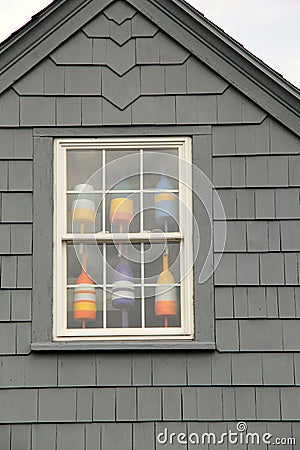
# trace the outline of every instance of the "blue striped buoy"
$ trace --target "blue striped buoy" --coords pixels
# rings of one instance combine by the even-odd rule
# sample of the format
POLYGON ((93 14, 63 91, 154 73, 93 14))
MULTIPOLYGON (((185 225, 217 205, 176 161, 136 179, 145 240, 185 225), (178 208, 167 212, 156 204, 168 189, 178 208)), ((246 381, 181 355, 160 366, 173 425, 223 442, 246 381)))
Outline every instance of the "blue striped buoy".
POLYGON ((171 183, 166 177, 162 175, 155 189, 161 191, 155 194, 154 200, 155 210, 155 217, 158 224, 165 227, 173 221, 177 219, 177 209, 178 211, 177 202, 177 197, 173 193, 164 191, 169 191, 173 189, 173 187, 171 183))

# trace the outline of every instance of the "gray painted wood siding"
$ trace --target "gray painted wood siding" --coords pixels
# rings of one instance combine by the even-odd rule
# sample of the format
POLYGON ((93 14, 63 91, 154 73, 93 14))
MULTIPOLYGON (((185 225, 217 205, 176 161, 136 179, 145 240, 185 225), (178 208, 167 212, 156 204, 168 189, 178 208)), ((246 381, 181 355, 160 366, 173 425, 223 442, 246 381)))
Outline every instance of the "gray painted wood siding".
MULTIPOLYGON (((219 432, 235 428, 235 420, 247 420, 251 429, 270 432, 277 436, 299 436, 300 398, 300 287, 299 189, 300 185, 299 139, 217 75, 128 4, 118 1, 95 18, 0 96, 0 424, 0 443, 6 450, 88 450, 145 449, 164 448, 155 443, 156 435, 166 427, 177 432, 219 432), (43 158, 40 142, 33 143, 34 128, 51 127, 54 135, 58 128, 69 127, 82 131, 83 127, 120 126, 149 126, 169 125, 207 125, 204 136, 195 136, 196 142, 206 155, 207 166, 202 168, 216 187, 224 206, 227 219, 227 241, 222 259, 214 277, 214 297, 217 352, 171 352, 65 353, 61 352, 35 353, 30 351, 32 315, 40 313, 31 309, 33 233, 40 233, 33 223, 32 185, 33 175, 33 152, 40 151, 40 165, 43 158)), ((218 236, 219 217, 214 214, 214 252, 221 252, 218 236)), ((43 292, 51 307, 46 285, 43 292)), ((194 154, 194 162, 199 161, 199 155, 194 154)))
POLYGON ((222 79, 139 13, 125 18, 121 25, 103 13, 67 41, 40 64, 13 85, 10 96, 11 102, 4 98, 8 109, 11 103, 12 114, 20 118, 16 121, 7 122, 8 110, 0 121, 0 125, 39 126, 107 125, 126 124, 140 125, 148 123, 164 124, 259 123, 266 117, 265 113, 231 87, 222 79), (118 33, 127 37, 117 38, 118 33))
MULTIPOLYGON (((215 274, 215 298, 217 325, 216 334, 221 351, 288 351, 292 348, 296 349, 299 343, 299 337, 293 320, 298 318, 299 276, 299 195, 299 182, 294 184, 296 170, 292 169, 294 162, 299 160, 299 141, 271 119, 267 118, 259 125, 249 125, 218 127, 213 127, 213 181, 223 202, 227 219, 227 241, 221 262, 215 274), (298 153, 298 157, 292 155, 298 153)), ((218 235, 219 224, 215 221, 215 251, 221 250, 218 235)))
MULTIPOLYGON (((164 431, 167 426, 169 433, 195 433, 201 436, 202 433, 215 433, 220 438, 222 433, 236 430, 236 423, 232 422, 225 424, 218 422, 211 422, 207 424, 194 422, 188 423, 164 422, 162 423, 139 423, 134 425, 118 423, 114 424, 107 424, 103 423, 78 425, 67 424, 27 425, 1 425, 0 430, 1 443, 9 450, 16 448, 26 448, 32 443, 31 450, 38 450, 42 448, 46 450, 80 450, 84 449, 91 450, 98 448, 102 450, 113 450, 120 448, 127 450, 154 449, 173 448, 178 449, 187 447, 174 441, 173 445, 155 445, 154 435, 164 431)), ((290 422, 282 423, 267 422, 263 420, 255 423, 249 423, 249 432, 271 433, 274 439, 292 435, 299 439, 299 432, 298 425, 290 422)), ((286 444, 283 448, 290 450, 297 448, 286 444)), ((236 448, 247 449, 246 445, 240 444, 236 448)), ((208 450, 208 444, 203 444, 201 448, 208 450)), ((258 447, 267 450, 267 444, 258 447)))
POLYGON ((127 391, 123 388, 110 388, 94 389, 91 397, 91 390, 86 388, 78 389, 53 388, 27 389, 8 389, 0 391, 0 396, 2 407, 0 415, 1 424, 29 424, 46 423, 69 424, 100 423, 104 422, 108 424, 129 422, 132 427, 132 423, 159 422, 179 422, 183 421, 182 394, 184 392, 186 406, 187 397, 193 395, 196 405, 192 406, 191 401, 189 407, 193 414, 186 422, 197 421, 203 422, 248 420, 253 421, 267 420, 281 422, 298 421, 299 387, 246 386, 242 384, 235 387, 203 386, 179 388, 171 387, 141 387, 127 391), (127 401, 131 396, 127 411, 122 414, 122 402, 124 393, 127 401), (235 398, 234 404, 228 409, 231 395, 235 398), (265 398, 265 402, 257 402, 258 397, 265 398), (85 407, 82 406, 85 397, 86 403, 85 407), (223 414, 226 409, 226 420, 223 414))

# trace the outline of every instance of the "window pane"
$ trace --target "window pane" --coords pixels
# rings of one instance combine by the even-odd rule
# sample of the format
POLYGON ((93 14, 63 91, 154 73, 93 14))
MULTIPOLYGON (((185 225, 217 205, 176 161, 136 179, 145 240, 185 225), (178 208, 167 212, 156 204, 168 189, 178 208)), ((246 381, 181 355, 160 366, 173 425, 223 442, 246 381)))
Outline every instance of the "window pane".
POLYGON ((126 307, 122 308, 120 302, 122 294, 126 293, 128 296, 128 292, 123 285, 122 287, 123 291, 119 290, 117 295, 116 287, 108 286, 106 290, 107 300, 107 328, 137 328, 141 327, 141 288, 136 286, 134 288, 134 300, 129 306, 128 301, 126 307), (119 300, 119 304, 117 306, 116 301, 119 300))
POLYGON ((150 149, 144 151, 143 156, 144 185, 144 189, 160 189, 161 177, 166 177, 168 181, 168 189, 178 189, 178 150, 168 149, 150 149))
POLYGON ((67 244, 67 285, 74 285, 78 279, 84 268, 87 274, 90 278, 93 283, 98 284, 103 284, 103 251, 102 246, 93 244, 80 243, 82 244, 67 244))
POLYGON ((157 282, 157 279, 163 270, 164 264, 165 262, 168 268, 171 272, 177 284, 180 280, 180 243, 155 243, 153 244, 144 244, 145 252, 144 256, 145 262, 145 284, 152 284, 157 282))
POLYGON ((118 327, 122 328, 131 327, 141 327, 141 304, 140 299, 141 295, 140 285, 138 289, 136 285, 141 283, 141 245, 134 246, 115 243, 115 245, 107 245, 107 258, 106 265, 107 281, 106 285, 107 301, 107 327, 110 328, 118 327))
POLYGON ((151 286, 152 287, 145 286, 145 315, 146 319, 145 323, 146 327, 161 327, 165 328, 170 327, 180 327, 181 323, 180 296, 180 287, 166 284, 162 284, 155 287, 151 286))
POLYGON ((67 245, 67 281, 68 285, 67 292, 68 296, 67 311, 68 328, 98 328, 103 326, 103 289, 97 285, 103 284, 103 260, 99 245, 81 243, 76 245, 70 244, 67 245))
POLYGON ((168 232, 175 232, 179 231, 178 216, 178 196, 173 193, 160 191, 154 194, 145 193, 143 198, 144 204, 144 230, 168 232))
POLYGON ((107 247, 106 269, 107 277, 107 284, 113 283, 114 278, 116 274, 116 268, 120 262, 125 261, 130 267, 131 272, 135 282, 140 283, 141 273, 141 244, 135 244, 134 245, 128 244, 123 244, 116 242, 113 244, 109 244, 105 247, 107 247))
POLYGON ((146 327, 161 327, 180 326, 180 290, 179 286, 180 278, 180 261, 179 259, 180 245, 176 243, 162 243, 153 245, 145 244, 145 321, 146 327))
POLYGON ((76 185, 87 184, 92 183, 94 189, 98 190, 102 189, 102 150, 93 150, 77 151, 67 150, 67 190, 75 190, 76 185), (92 177, 92 180, 89 179, 92 177))
POLYGON ((75 288, 68 288, 67 291, 67 328, 103 328, 103 290, 100 288, 92 287, 84 285, 80 285, 75 288))
POLYGON ((108 150, 105 152, 106 170, 106 190, 125 190, 134 191, 140 189, 140 174, 141 170, 140 163, 140 150, 108 150))
POLYGON ((93 192, 89 190, 89 185, 85 185, 81 191, 67 195, 67 231, 70 233, 90 233, 102 231, 102 194, 93 192))
POLYGON ((106 194, 106 212, 106 231, 117 233, 126 232, 140 232, 140 194, 131 192, 124 194, 116 191, 112 194, 106 194))

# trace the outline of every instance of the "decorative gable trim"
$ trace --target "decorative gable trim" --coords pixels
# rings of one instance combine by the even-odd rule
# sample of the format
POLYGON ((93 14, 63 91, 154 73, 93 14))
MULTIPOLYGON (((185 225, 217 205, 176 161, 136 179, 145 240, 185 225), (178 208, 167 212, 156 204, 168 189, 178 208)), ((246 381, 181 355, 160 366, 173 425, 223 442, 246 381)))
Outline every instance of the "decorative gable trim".
MULTIPOLYGON (((274 71, 232 39, 193 8, 181 0, 127 0, 123 9, 129 13, 121 18, 114 18, 114 23, 120 22, 125 23, 129 16, 138 17, 135 10, 141 13, 162 30, 198 58, 242 93, 295 133, 300 135, 299 106, 299 90, 281 77, 274 71)), ((112 4, 114 0, 103 0, 99 8, 99 2, 92 0, 72 0, 72 2, 66 1, 56 1, 38 15, 9 40, 5 41, 0 50, 1 59, 0 74, 0 94, 52 52, 71 36, 80 30, 108 6, 112 4)))

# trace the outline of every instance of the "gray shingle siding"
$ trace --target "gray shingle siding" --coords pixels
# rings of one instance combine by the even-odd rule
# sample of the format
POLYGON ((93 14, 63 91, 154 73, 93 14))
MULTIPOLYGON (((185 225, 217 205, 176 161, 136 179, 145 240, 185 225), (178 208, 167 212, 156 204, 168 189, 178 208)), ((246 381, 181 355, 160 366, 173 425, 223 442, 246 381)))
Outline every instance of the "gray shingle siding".
POLYGON ((8 91, 1 95, 0 104, 0 126, 7 127, 14 127, 19 126, 20 122, 19 118, 20 114, 20 102, 19 97, 13 89, 9 89, 8 91))
MULTIPOLYGON (((299 395, 299 387, 294 387, 250 386, 224 387, 213 386, 209 387, 200 386, 195 388, 184 388, 185 397, 193 395, 197 403, 195 409, 195 404, 190 402, 190 414, 193 410, 194 414, 189 421, 211 422, 224 420, 224 406, 226 410, 227 420, 253 420, 284 421, 298 421, 299 407, 298 403, 299 395), (228 402, 231 394, 235 397, 235 408, 231 409, 229 418, 228 402)), ((93 406, 93 422, 100 424, 103 422, 110 426, 115 422, 122 423, 129 421, 146 423, 159 422, 181 422, 182 416, 181 388, 166 387, 164 388, 137 388, 137 403, 135 403, 135 389, 126 392, 121 388, 117 388, 117 402, 115 389, 109 388, 104 389, 101 393, 94 390, 92 402, 93 406), (128 401, 132 395, 134 401, 129 401, 127 414, 122 415, 120 392, 124 392, 128 401), (152 399, 150 402, 149 395, 152 390, 152 399), (147 409, 144 402, 148 403, 147 409), (115 411, 115 401, 117 406, 115 411)), ((16 390, 8 389, 0 391, 1 403, 6 406, 1 416, 1 424, 36 424, 43 423, 72 424, 76 429, 88 421, 89 411, 83 422, 80 413, 82 404, 80 400, 85 396, 89 399, 92 389, 80 389, 80 399, 76 403, 76 389, 54 389, 40 389, 37 396, 37 390, 31 389, 20 389, 16 390), (15 408, 9 407, 9 398, 13 398, 15 408)))
MULTIPOLYGON (((19 447, 10 447, 10 440, 15 445, 23 445, 32 442, 31 450, 40 450, 42 443, 45 450, 80 450, 84 448, 92 450, 96 447, 112 450, 122 445, 123 450, 145 448, 150 449, 155 448, 155 434, 163 433, 167 426, 169 433, 169 439, 172 432, 176 434, 182 433, 190 435, 192 440, 197 435, 201 435, 205 433, 215 433, 220 440, 222 433, 236 432, 236 423, 232 422, 225 424, 218 422, 212 422, 208 424, 196 422, 185 423, 173 422, 163 422, 161 423, 136 423, 133 428, 128 424, 117 423, 113 424, 98 423, 94 424, 87 423, 80 426, 71 424, 57 425, 52 424, 16 425, 1 425, 0 434, 3 443, 7 449, 19 447)), ((298 440, 298 424, 290 422, 274 422, 260 421, 255 423, 249 422, 249 433, 260 433, 261 437, 265 433, 272 433, 273 439, 294 436, 298 440)), ((182 444, 178 444, 177 440, 173 438, 172 448, 178 449, 182 448, 182 444)), ((157 449, 168 447, 165 445, 157 444, 157 449)), ((208 449, 208 444, 202 444, 203 449, 208 449)), ((292 449, 292 443, 285 448, 292 449)), ((260 445, 261 448, 266 449, 265 445, 260 445)), ((238 447, 244 450, 243 444, 238 447)))
MULTIPOLYGON (((168 373, 160 380, 160 384, 155 384, 146 380, 138 384, 132 379, 129 385, 125 383, 121 384, 116 387, 111 387, 106 384, 100 384, 96 387, 91 378, 87 379, 83 373, 76 378, 69 376, 70 380, 66 381, 56 367, 63 362, 66 366, 71 359, 66 355, 59 358, 55 355, 42 354, 40 357, 35 354, 19 356, 11 353, 6 355, 3 353, 1 359, 1 389, 5 390, 9 387, 19 388, 27 388, 50 389, 63 390, 81 390, 77 393, 84 403, 85 393, 87 396, 94 395, 97 401, 94 405, 94 411, 105 414, 105 402, 101 401, 103 394, 111 399, 106 405, 110 404, 115 412, 115 401, 117 397, 119 404, 119 412, 124 411, 123 407, 127 393, 133 408, 136 388, 143 387, 142 396, 151 391, 153 386, 159 389, 154 392, 160 392, 160 388, 166 387, 183 388, 182 393, 188 397, 193 390, 186 390, 185 387, 210 386, 242 386, 246 385, 259 386, 300 386, 300 363, 299 356, 296 350, 292 349, 283 353, 279 351, 263 352, 254 349, 250 354, 245 351, 239 352, 227 352, 203 353, 199 355, 193 353, 181 354, 181 359, 187 359, 186 380, 180 380, 172 385, 168 383, 168 373)), ((241 336, 246 338, 247 325, 251 326, 250 320, 240 320, 241 324, 245 326, 245 331, 238 330, 241 336)), ((264 321, 253 321, 253 326, 259 330, 264 321)), ((79 360, 93 360, 94 355, 89 354, 79 360)), ((4 326, 3 331, 8 333, 8 328, 4 326)), ((274 322, 269 320, 271 330, 274 322)), ((157 355, 153 355, 153 360, 157 361, 157 355)), ((289 321, 296 326, 296 320, 289 321)), ((288 335, 286 335, 286 344, 288 344, 288 335)), ((143 354, 139 359, 143 362, 143 354)))
MULTIPOLYGON (((250 188, 244 189, 218 189, 218 193, 222 201, 227 219, 271 220, 278 219, 299 219, 299 188, 293 188, 276 188, 264 189, 260 188, 254 189, 250 188)), ((219 217, 215 217, 217 220, 219 217)))
MULTIPOLYGON (((296 136, 169 36, 154 23, 123 1, 118 2, 86 24, 0 95, 0 405, 0 442, 6 450, 92 450, 96 448, 134 450, 159 448, 155 437, 166 427, 172 432, 224 432, 235 427, 238 420, 251 421, 248 428, 285 436, 299 435, 299 415, 300 363, 299 350, 300 288, 299 141, 296 136), (194 161, 212 181, 223 203, 227 221, 227 240, 222 258, 214 276, 214 294, 210 304, 215 316, 215 331, 209 331, 216 342, 217 351, 143 352, 31 352, 31 341, 40 338, 32 332, 32 317, 42 317, 45 311, 32 309, 33 264, 37 262, 34 245, 40 231, 34 217, 53 200, 46 187, 40 191, 39 203, 33 211, 33 182, 52 150, 52 139, 41 140, 39 134, 51 137, 60 132, 65 136, 102 134, 103 126, 120 132, 118 127, 151 127, 153 133, 160 133, 161 125, 169 125, 170 135, 182 126, 200 126, 204 135, 194 133, 194 161), (32 160, 38 152, 35 168, 32 160)), ((207 287, 197 285, 197 321, 201 324, 200 333, 205 333, 207 324, 202 322, 202 300, 207 287)), ((214 211, 214 255, 222 251, 219 235, 221 217, 214 211)), ((46 282, 39 301, 48 307, 47 317, 51 315, 51 289, 46 282)), ((51 240, 44 245, 52 247, 51 240)))

